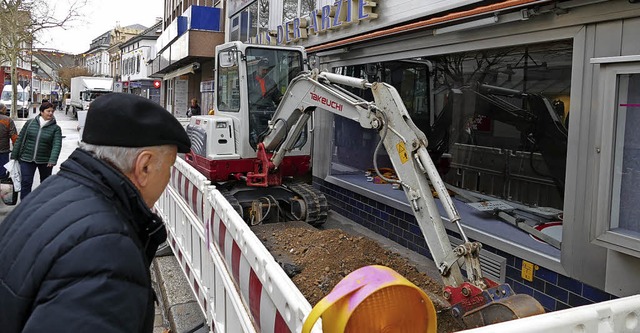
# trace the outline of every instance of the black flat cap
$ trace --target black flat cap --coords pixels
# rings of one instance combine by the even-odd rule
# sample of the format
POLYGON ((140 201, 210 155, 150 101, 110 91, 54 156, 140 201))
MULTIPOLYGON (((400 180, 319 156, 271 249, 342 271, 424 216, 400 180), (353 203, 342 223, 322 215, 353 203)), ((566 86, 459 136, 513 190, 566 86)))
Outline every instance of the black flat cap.
POLYGON ((91 104, 88 112, 82 137, 82 141, 89 144, 107 146, 130 147, 141 147, 167 145, 176 145, 179 153, 186 153, 190 151, 191 143, 184 128, 174 116, 158 104, 148 99, 135 95, 123 93, 110 93, 96 98, 91 104))

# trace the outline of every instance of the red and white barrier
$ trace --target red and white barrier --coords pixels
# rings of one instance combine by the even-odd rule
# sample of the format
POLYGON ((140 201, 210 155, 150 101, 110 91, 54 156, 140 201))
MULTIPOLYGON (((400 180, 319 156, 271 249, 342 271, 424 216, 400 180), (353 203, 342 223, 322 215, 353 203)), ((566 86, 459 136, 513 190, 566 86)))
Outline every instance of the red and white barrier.
MULTIPOLYGON (((168 241, 174 252, 205 316, 212 332, 299 332, 311 306, 239 215, 208 180, 185 162, 178 159, 173 169, 170 184, 154 208, 164 218, 168 231, 168 241)), ((320 332, 320 324, 316 324, 314 332, 320 332)))
POLYGON ((468 333, 512 332, 525 333, 554 332, 576 332, 623 333, 640 332, 640 294, 614 300, 586 305, 539 315, 464 331, 468 333))
MULTIPOLYGON (((311 311, 311 306, 260 241, 222 195, 206 178, 179 158, 173 168, 170 184, 154 207, 163 218, 168 228, 168 241, 176 256, 209 325, 211 332, 260 332, 273 333, 301 331, 304 320, 311 311)), ((462 332, 520 332, 524 333, 543 332, 640 332, 640 294, 611 301, 593 304, 469 330, 462 332)), ((321 332, 321 322, 317 321, 312 332, 321 332)))

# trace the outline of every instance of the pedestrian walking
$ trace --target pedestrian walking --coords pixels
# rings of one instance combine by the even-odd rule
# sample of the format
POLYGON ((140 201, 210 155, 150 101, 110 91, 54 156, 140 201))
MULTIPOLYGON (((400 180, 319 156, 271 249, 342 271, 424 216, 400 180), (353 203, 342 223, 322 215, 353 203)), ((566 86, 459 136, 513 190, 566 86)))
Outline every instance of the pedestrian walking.
POLYGON ((60 171, 35 189, 29 197, 12 211, 0 225, 0 326, 3 333, 28 332, 153 332, 155 295, 150 282, 150 265, 158 246, 167 239, 163 221, 151 209, 169 182, 171 168, 178 152, 184 153, 190 151, 190 141, 182 125, 166 110, 153 101, 132 94, 112 93, 97 98, 91 105, 80 145, 60 167, 60 171))
POLYGON ((10 153, 11 149, 11 144, 15 144, 16 140, 18 137, 17 130, 14 122, 7 114, 7 109, 6 104, 0 103, 0 180, 9 177, 7 170, 3 167, 9 160, 10 153))
POLYGON ((52 103, 48 102, 44 102, 39 106, 40 114, 26 123, 21 130, 11 155, 11 159, 18 160, 20 164, 21 178, 21 184, 20 199, 23 200, 30 194, 36 169, 38 170, 41 183, 45 181, 52 173, 53 168, 56 164, 59 156, 62 144, 62 138, 61 129, 57 124, 54 115, 54 107, 52 103))
POLYGON ((187 117, 201 115, 201 109, 199 105, 198 106, 198 101, 196 98, 192 98, 191 101, 190 107, 188 109, 187 113, 187 117))

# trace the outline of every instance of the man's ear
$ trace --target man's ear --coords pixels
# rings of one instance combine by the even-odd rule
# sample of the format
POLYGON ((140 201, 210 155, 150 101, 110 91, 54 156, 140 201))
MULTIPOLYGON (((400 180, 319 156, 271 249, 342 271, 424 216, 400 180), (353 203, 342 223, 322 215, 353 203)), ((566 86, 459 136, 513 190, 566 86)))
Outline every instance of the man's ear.
POLYGON ((152 151, 144 150, 137 157, 135 161, 134 167, 130 178, 138 188, 142 187, 146 187, 149 183, 150 179, 150 175, 152 171, 154 154, 152 151))

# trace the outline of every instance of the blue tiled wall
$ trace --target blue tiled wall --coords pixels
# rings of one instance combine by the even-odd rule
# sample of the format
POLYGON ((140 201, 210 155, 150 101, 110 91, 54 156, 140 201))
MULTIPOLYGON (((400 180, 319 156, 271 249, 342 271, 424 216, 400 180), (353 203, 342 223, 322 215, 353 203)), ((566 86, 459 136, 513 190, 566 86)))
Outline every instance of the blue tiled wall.
MULTIPOLYGON (((369 229, 433 260, 428 250, 420 229, 414 216, 363 196, 315 177, 313 181, 315 187, 319 189, 325 194, 332 210, 369 229)), ((534 277, 532 282, 521 279, 522 259, 487 245, 483 244, 482 251, 489 251, 507 259, 506 281, 517 293, 530 294, 539 301, 547 311, 552 311, 609 300, 617 297, 600 290, 542 267, 534 271, 534 277)), ((448 231, 451 235, 460 238, 458 234, 448 231)))

